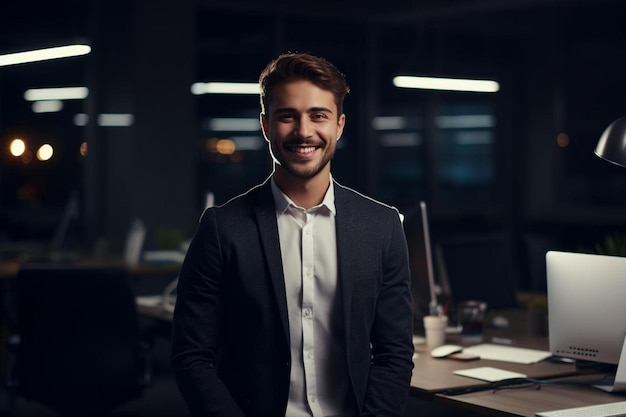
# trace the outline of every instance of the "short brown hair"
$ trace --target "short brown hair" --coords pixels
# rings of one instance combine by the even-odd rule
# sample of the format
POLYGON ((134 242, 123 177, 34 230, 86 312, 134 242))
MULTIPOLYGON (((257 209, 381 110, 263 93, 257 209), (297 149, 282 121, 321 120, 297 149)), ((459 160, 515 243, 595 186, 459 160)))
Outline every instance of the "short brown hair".
POLYGON ((281 55, 277 58, 269 63, 262 72, 259 79, 261 112, 265 113, 272 99, 272 91, 275 86, 287 81, 298 80, 307 80, 313 83, 320 88, 331 92, 334 96, 338 112, 338 116, 343 113, 343 102, 345 97, 349 91, 349 87, 343 74, 331 63, 325 59, 306 53, 287 53, 281 55))

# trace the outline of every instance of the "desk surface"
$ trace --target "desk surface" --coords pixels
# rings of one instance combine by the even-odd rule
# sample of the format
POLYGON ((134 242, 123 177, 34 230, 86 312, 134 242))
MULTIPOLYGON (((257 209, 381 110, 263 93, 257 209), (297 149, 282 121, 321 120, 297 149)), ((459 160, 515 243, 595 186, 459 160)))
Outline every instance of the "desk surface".
MULTIPOLYGON (((528 365, 497 361, 479 360, 462 362, 451 359, 435 359, 430 357, 427 347, 417 344, 416 349, 418 356, 414 358, 415 366, 411 382, 411 395, 433 400, 438 403, 457 408, 493 416, 510 416, 534 417, 537 412, 606 403, 625 400, 626 396, 607 393, 601 390, 587 386, 557 385, 543 384, 539 390, 534 387, 495 390, 489 389, 458 395, 446 395, 445 391, 453 389, 472 388, 483 386, 487 387, 489 383, 451 374, 455 370, 486 366, 522 373, 531 378, 546 380, 571 379, 600 379, 599 375, 582 375, 574 364, 562 364, 545 361, 528 365)), ((518 311, 510 316, 512 326, 499 332, 486 332, 484 342, 490 342, 492 336, 502 336, 516 339, 516 346, 548 350, 549 341, 546 336, 528 336, 526 329, 515 328, 514 323, 528 323, 528 312, 518 311)), ((450 338, 447 343, 463 344, 450 338)))
MULTIPOLYGON (((542 385, 540 389, 533 387, 496 390, 489 390, 454 396, 437 395, 434 400, 439 403, 494 416, 511 416, 534 417, 536 412, 554 410, 600 404, 626 400, 626 396, 621 394, 611 394, 592 387, 564 385, 542 385)), ((597 375, 589 375, 584 378, 597 378, 597 375)))
MULTIPOLYGON (((448 390, 480 386, 486 384, 486 382, 453 374, 454 370, 467 369, 488 366, 524 374, 531 378, 544 379, 576 374, 576 368, 574 364, 554 363, 544 361, 530 365, 490 360, 461 361, 450 359, 435 359, 431 357, 429 351, 422 345, 417 344, 414 359, 414 368, 411 383, 411 394, 417 396, 427 396, 448 390)), ((523 346, 544 348, 547 343, 546 339, 533 339, 532 343, 528 343, 523 346)))

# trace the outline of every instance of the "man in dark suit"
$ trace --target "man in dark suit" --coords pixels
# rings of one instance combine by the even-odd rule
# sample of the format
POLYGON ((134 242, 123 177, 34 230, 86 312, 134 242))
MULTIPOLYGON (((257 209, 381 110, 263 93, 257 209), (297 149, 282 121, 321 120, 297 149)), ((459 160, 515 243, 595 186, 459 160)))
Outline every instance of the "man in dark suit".
POLYGON ((275 163, 273 174, 263 183, 222 206, 206 209, 190 246, 180 274, 173 328, 172 360, 180 390, 193 416, 308 417, 402 416, 406 400, 413 364, 411 293, 407 249, 398 211, 336 183, 330 174, 330 163, 345 123, 343 100, 349 89, 342 74, 329 61, 307 54, 284 54, 268 64, 260 76, 262 129, 275 163))

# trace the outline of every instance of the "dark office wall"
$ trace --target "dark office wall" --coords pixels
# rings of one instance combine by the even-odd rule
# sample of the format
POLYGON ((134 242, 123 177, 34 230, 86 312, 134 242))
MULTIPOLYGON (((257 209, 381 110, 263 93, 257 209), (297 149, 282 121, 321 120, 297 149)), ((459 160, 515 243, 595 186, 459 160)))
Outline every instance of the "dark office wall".
POLYGON ((88 243, 106 240, 110 251, 119 252, 123 247, 125 238, 133 219, 141 219, 148 230, 145 247, 156 247, 155 234, 160 229, 177 230, 187 238, 191 233, 199 215, 196 195, 194 113, 189 89, 194 75, 194 42, 193 9, 190 2, 158 2, 137 0, 133 2, 115 1, 92 2, 91 25, 94 52, 88 74, 91 96, 88 108, 91 121, 88 126, 89 154, 86 169, 85 192, 85 217, 88 243), (96 116, 102 113, 128 113, 133 115, 133 125, 128 127, 102 127, 95 124, 96 116))

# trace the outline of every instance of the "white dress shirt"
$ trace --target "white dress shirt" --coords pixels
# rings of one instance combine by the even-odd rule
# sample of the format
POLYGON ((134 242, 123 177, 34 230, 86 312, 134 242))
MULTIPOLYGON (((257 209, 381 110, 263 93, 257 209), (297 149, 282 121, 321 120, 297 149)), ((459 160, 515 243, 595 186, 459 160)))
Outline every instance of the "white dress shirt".
POLYGON ((342 304, 338 282, 337 251, 335 228, 335 218, 334 189, 332 180, 322 203, 308 210, 298 206, 281 191, 272 178, 272 190, 276 206, 289 320, 291 360, 290 389, 286 417, 326 417, 351 416, 352 412, 348 405, 349 381, 345 353, 342 304))

